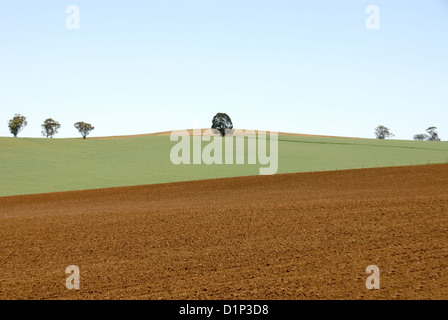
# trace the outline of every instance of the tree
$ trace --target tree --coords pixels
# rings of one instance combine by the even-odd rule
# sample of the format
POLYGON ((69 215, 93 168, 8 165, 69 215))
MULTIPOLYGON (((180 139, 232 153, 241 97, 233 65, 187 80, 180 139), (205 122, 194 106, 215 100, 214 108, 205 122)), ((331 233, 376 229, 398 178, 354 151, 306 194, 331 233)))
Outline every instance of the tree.
POLYGON ((47 118, 41 126, 43 130, 41 131, 42 135, 48 138, 53 138, 54 135, 58 133, 58 129, 62 126, 59 123, 51 118, 47 118))
POLYGON ((233 125, 231 120, 229 116, 225 113, 217 113, 214 117, 212 121, 212 127, 210 128, 218 130, 220 132, 221 136, 225 136, 226 133, 226 129, 233 129, 233 125))
POLYGON ((428 134, 429 135, 427 139, 429 141, 440 141, 440 137, 439 139, 438 134, 436 130, 438 128, 433 126, 428 128, 427 127, 426 131, 428 134))
POLYGON ((15 114, 15 116, 8 122, 8 126, 11 133, 15 137, 17 137, 18 133, 27 125, 26 117, 19 114, 15 114))
POLYGON ((395 135, 390 132, 390 129, 382 125, 379 125, 375 130, 375 134, 377 139, 383 139, 394 136, 395 135))
POLYGON ((413 136, 414 140, 419 140, 421 141, 426 140, 430 137, 428 135, 424 134, 417 134, 413 136))
POLYGON ((79 132, 82 135, 83 139, 86 139, 87 135, 93 130, 94 130, 94 128, 91 124, 83 122, 78 122, 74 124, 75 127, 79 132))

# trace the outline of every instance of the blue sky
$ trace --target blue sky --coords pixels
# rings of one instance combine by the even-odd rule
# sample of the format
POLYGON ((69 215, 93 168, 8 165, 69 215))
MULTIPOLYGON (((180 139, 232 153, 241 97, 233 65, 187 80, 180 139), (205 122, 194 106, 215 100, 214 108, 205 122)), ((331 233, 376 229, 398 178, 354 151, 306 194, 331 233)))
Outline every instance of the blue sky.
POLYGON ((430 126, 437 126, 442 140, 448 139, 448 0, 326 1, 274 0, 190 0, 124 1, 104 0, 73 1, 11 0, 0 2, 0 136, 10 136, 6 123, 18 112, 28 117, 28 126, 18 135, 24 137, 40 137, 40 124, 50 116, 62 124, 58 137, 78 137, 74 124, 77 120, 92 123, 96 128, 91 136, 136 134, 199 127, 209 127, 214 114, 225 111, 233 119, 234 127, 303 133, 374 138, 374 127, 380 124, 389 127, 397 139, 410 139, 430 126), (368 5, 376 5, 380 10, 380 30, 368 30, 364 24, 368 16, 365 11, 368 5), (74 4, 80 8, 80 30, 66 29, 66 7, 74 4))

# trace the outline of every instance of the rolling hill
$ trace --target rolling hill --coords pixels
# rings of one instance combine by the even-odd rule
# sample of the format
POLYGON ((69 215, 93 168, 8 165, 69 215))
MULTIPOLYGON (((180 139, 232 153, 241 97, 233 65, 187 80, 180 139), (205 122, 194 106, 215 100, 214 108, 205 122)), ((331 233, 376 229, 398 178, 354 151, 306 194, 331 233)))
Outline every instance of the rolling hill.
MULTIPOLYGON (((13 138, 0 136, 0 196, 41 193, 150 184, 244 176, 258 175, 261 164, 239 164, 235 165, 223 164, 187 164, 174 165, 170 159, 170 151, 177 141, 170 141, 169 131, 164 133, 133 136, 78 139, 13 138)), ((439 142, 367 139, 298 135, 283 133, 278 133, 278 173, 286 173, 379 167, 442 163, 448 162, 448 142, 439 142)), ((245 150, 247 160, 247 138, 245 150)), ((203 141, 202 148, 209 143, 203 141)))

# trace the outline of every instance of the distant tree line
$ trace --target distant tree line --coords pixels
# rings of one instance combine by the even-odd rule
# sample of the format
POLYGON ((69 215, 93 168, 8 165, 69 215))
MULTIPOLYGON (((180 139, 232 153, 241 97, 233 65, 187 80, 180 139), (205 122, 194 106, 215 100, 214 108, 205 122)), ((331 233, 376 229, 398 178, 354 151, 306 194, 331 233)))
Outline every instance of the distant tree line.
MULTIPOLYGON (((414 140, 427 141, 441 141, 436 130, 437 130, 437 127, 433 126, 430 127, 426 129, 426 134, 415 134, 413 137, 414 140)), ((382 125, 379 125, 379 126, 375 128, 375 135, 377 139, 384 139, 395 136, 394 135, 394 134, 390 132, 390 129, 382 125)))
MULTIPOLYGON (((233 125, 229 116, 225 113, 217 113, 212 120, 212 128, 219 131, 223 137, 226 129, 232 129, 233 125)), ((22 131, 28 124, 25 116, 18 114, 16 114, 12 119, 8 121, 8 126, 11 133, 15 137, 17 137, 18 133, 22 131)), ((41 134, 45 137, 50 138, 57 134, 61 126, 58 122, 51 118, 49 118, 43 121, 41 134)), ((426 129, 426 133, 420 134, 415 134, 413 137, 414 140, 427 141, 441 141, 437 132, 437 127, 433 126, 426 129)), ((74 125, 84 139, 95 129, 91 124, 83 122, 76 122, 74 125)), ((384 139, 395 136, 390 130, 390 129, 382 125, 380 125, 375 128, 375 135, 377 139, 384 139)))
MULTIPOLYGON (((11 133, 15 137, 17 137, 18 133, 24 129, 28 124, 25 116, 18 114, 16 114, 12 119, 8 121, 8 127, 11 133)), ((54 135, 58 133, 58 130, 62 127, 58 122, 51 118, 45 119, 41 126, 42 130, 41 132, 44 137, 49 138, 53 138, 54 135)), ((87 136, 94 128, 91 124, 83 122, 78 122, 74 124, 74 126, 85 140, 87 136)))

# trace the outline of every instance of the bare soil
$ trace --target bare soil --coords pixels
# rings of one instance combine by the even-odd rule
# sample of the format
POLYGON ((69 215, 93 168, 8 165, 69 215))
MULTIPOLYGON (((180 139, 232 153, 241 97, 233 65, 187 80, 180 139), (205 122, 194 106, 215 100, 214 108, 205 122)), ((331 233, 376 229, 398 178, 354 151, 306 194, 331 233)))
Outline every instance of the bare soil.
POLYGON ((8 197, 0 197, 0 299, 448 299, 448 165, 420 166, 258 176, 128 187, 8 197), (73 264, 80 268, 80 290, 67 290, 65 268, 73 264), (380 290, 367 290, 365 284, 368 274, 364 271, 371 264, 380 268, 380 290))

